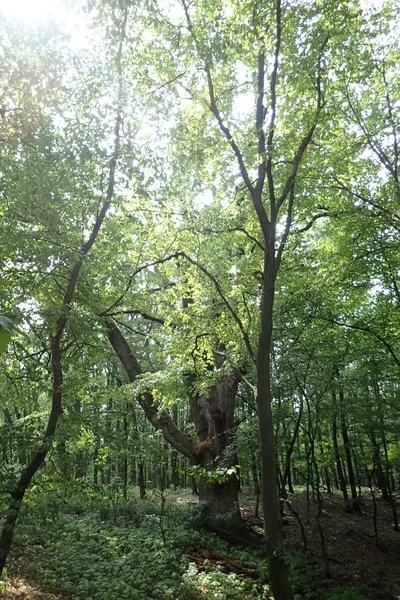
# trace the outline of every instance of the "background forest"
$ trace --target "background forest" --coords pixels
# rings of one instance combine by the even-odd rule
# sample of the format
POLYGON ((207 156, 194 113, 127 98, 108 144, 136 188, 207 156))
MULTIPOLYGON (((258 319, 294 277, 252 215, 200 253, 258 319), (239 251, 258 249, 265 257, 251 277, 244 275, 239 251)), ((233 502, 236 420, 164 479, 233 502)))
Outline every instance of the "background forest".
POLYGON ((396 1, 326 0, 65 0, 49 19, 42 13, 13 15, 5 3, 0 12, 0 392, 0 553, 1 593, 6 594, 7 562, 11 578, 22 572, 48 591, 31 597, 164 600, 294 598, 359 600, 400 598, 398 497, 400 482, 400 285, 399 281, 400 181, 400 6, 396 1))

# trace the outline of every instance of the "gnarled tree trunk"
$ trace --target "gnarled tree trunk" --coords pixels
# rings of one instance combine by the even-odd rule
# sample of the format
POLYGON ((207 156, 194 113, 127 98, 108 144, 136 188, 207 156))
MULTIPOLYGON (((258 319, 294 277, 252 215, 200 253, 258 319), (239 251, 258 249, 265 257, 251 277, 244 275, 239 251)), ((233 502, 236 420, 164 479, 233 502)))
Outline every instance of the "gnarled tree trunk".
MULTIPOLYGON (((238 375, 230 374, 221 377, 220 381, 210 388, 206 394, 201 395, 191 392, 191 411, 198 435, 198 442, 179 429, 170 415, 161 411, 150 392, 144 393, 137 399, 147 418, 155 428, 161 431, 165 439, 177 450, 189 459, 190 463, 202 467, 198 483, 199 499, 204 508, 203 525, 224 537, 237 542, 256 543, 257 539, 245 524, 240 515, 238 496, 238 483, 236 475, 227 473, 230 468, 237 464, 237 457, 233 446, 234 432, 234 411, 235 399, 240 378, 238 375)), ((127 341, 115 323, 108 319, 106 323, 109 341, 126 372, 132 383, 142 370, 127 341)))

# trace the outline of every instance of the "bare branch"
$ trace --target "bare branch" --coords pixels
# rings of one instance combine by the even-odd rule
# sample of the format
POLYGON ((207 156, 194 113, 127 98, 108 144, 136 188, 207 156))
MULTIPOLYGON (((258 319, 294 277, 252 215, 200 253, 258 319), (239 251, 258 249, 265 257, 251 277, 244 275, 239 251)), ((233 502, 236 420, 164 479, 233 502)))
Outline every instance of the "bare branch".
POLYGON ((292 231, 293 234, 298 234, 303 233, 311 228, 316 221, 322 218, 337 216, 338 213, 333 214, 328 212, 323 212, 312 216, 309 222, 303 227, 292 231))
POLYGON ((136 309, 129 310, 125 310, 113 312, 103 313, 102 316, 109 317, 113 317, 121 315, 141 315, 144 319, 161 324, 165 324, 165 320, 161 318, 151 315, 143 311, 136 309))
POLYGON ((372 335, 376 339, 382 343, 386 348, 394 360, 398 367, 400 367, 400 359, 397 355, 390 343, 384 338, 367 325, 346 323, 337 320, 333 318, 319 316, 315 318, 317 318, 348 329, 356 330, 372 335))

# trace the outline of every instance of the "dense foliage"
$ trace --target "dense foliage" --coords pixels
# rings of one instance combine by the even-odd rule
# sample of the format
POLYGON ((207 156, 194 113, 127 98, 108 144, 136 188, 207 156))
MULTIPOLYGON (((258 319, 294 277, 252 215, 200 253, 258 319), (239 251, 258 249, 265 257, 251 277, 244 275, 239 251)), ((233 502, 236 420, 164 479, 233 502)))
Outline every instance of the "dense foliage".
MULTIPOLYGON (((362 494, 370 494, 375 510, 380 496, 391 507, 394 530, 399 530, 396 506, 400 481, 400 386, 399 259, 400 142, 399 5, 390 1, 376 5, 360 2, 255 0, 139 2, 105 0, 69 4, 63 23, 0 16, 0 253, 1 257, 0 320, 0 487, 4 520, 0 543, 0 566, 6 563, 18 517, 27 537, 39 539, 36 550, 26 550, 29 562, 44 565, 49 554, 64 568, 38 567, 43 580, 78 598, 200 598, 239 598, 263 598, 271 587, 276 600, 291 600, 286 564, 295 583, 294 557, 285 557, 280 510, 294 511, 291 498, 301 485, 309 505, 314 501, 322 554, 329 572, 330 557, 321 526, 325 493, 341 492, 344 510, 362 512, 362 494), (268 540, 265 555, 252 556, 261 577, 257 582, 197 568, 181 555, 187 545, 202 545, 206 540, 183 526, 184 512, 165 506, 165 490, 193 490, 201 495, 197 523, 219 534, 224 542, 257 545, 261 533, 250 531, 238 508, 238 481, 243 490, 253 490, 268 540), (82 512, 77 526, 70 508, 56 498, 70 488, 86 490, 71 500, 82 512), (144 498, 159 489, 159 511, 148 508, 144 498), (146 564, 151 563, 158 582, 150 590, 146 564), (92 565, 93 573, 79 571, 83 564, 92 565), (47 489, 46 511, 40 485, 47 489), (170 579, 162 573, 173 564, 170 579), (48 536, 40 541, 45 522, 48 536)), ((340 598, 357 598, 358 590, 337 591, 340 598)), ((299 536, 306 546, 302 521, 297 513, 299 536)), ((374 537, 379 548, 380 534, 375 512, 374 537)))

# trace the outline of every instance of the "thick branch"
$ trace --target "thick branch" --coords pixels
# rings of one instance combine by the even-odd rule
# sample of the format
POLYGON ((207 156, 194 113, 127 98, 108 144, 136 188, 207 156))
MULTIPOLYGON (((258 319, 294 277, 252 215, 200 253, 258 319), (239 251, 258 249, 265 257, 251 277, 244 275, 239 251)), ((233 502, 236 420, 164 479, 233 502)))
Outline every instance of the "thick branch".
MULTIPOLYGON (((144 392, 138 397, 138 401, 145 414, 146 417, 154 427, 162 432, 163 436, 174 448, 193 461, 195 460, 194 442, 190 437, 177 428, 170 416, 166 412, 159 411, 159 407, 150 392, 144 392)), ((128 377, 130 382, 134 382, 143 372, 132 350, 120 330, 115 323, 108 319, 106 325, 109 340, 128 377)))
POLYGON ((165 324, 165 319, 160 318, 149 314, 145 312, 138 309, 128 309, 114 312, 103 313, 102 317, 103 316, 108 317, 114 317, 120 315, 131 315, 135 316, 138 315, 142 316, 146 320, 147 320, 161 324, 165 324))

